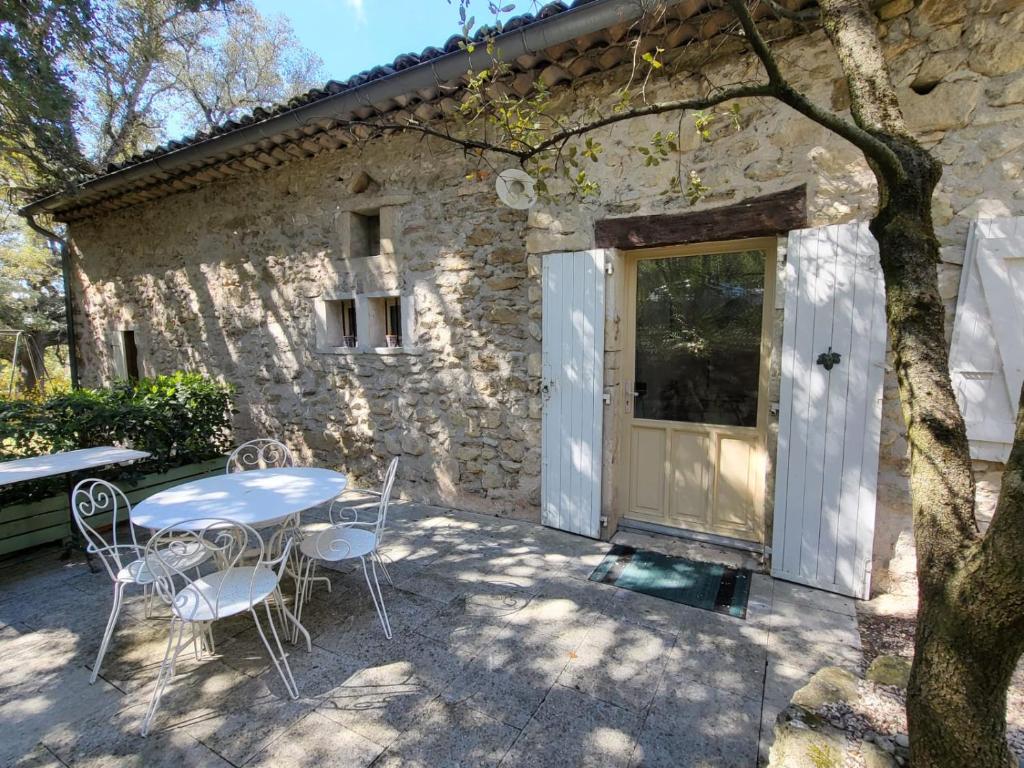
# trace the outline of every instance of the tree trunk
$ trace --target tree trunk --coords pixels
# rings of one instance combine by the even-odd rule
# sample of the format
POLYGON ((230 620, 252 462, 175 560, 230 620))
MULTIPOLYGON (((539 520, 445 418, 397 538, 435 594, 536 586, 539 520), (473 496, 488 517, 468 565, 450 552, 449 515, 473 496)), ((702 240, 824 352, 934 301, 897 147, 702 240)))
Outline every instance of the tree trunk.
MULTIPOLYGON (((870 226, 880 246, 881 265, 885 276, 887 320, 911 452, 911 491, 919 589, 919 610, 907 710, 913 768, 1004 768, 1015 765, 1006 742, 1006 693, 1024 646, 1024 640, 1014 616, 1024 604, 1024 563, 1018 545, 986 547, 976 528, 973 475, 965 426, 950 382, 943 307, 937 284, 938 247, 931 218, 931 197, 942 168, 914 139, 888 136, 882 139, 899 157, 904 173, 897 179, 878 171, 881 205, 870 226)), ((1024 540, 1024 530, 1012 522, 1022 515, 1008 496, 1000 506, 1009 539, 1024 540)))
POLYGON ((1020 653, 1019 642, 1007 641, 988 622, 974 623, 965 616, 973 613, 960 605, 929 599, 919 608, 914 661, 908 693, 907 711, 911 737, 911 765, 915 768, 935 767, 1016 768, 1017 762, 1012 756, 1006 740, 1006 694, 1020 653))
POLYGON ((949 376, 944 307, 938 292, 938 246, 931 214, 932 195, 941 175, 941 165, 913 138, 906 126, 878 38, 877 21, 864 0, 820 0, 823 25, 836 50, 848 84, 854 121, 890 151, 880 152, 868 142, 860 143, 879 183, 879 211, 871 221, 885 279, 887 323, 911 454, 910 478, 919 593, 919 607, 907 708, 912 768, 1005 768, 1013 764, 1006 741, 1006 693, 1024 644, 1024 497, 1019 476, 1024 460, 1021 427, 1006 477, 1014 491, 1003 494, 988 534, 982 539, 976 527, 973 474, 966 429, 949 376))
POLYGON ((40 391, 44 385, 45 369, 44 355, 47 347, 54 343, 55 334, 44 331, 24 332, 21 341, 17 363, 20 375, 20 390, 26 393, 40 391))

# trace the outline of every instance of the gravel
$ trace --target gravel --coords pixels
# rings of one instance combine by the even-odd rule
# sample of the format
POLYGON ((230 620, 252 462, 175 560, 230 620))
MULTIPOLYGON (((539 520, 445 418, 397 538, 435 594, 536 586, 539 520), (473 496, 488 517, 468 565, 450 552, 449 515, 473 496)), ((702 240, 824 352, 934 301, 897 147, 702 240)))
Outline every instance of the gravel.
MULTIPOLYGON (((858 616, 864 659, 864 671, 878 655, 894 655, 909 659, 913 657, 914 634, 916 615, 913 604, 909 602, 880 605, 873 600, 858 611, 858 616)), ((901 689, 865 682, 857 712, 848 714, 853 734, 859 729, 870 729, 883 738, 891 738, 898 749, 906 734, 905 693, 901 689)), ((1016 672, 1008 694, 1007 709, 1007 736, 1011 747, 1024 765, 1024 664, 1020 664, 1016 672)))

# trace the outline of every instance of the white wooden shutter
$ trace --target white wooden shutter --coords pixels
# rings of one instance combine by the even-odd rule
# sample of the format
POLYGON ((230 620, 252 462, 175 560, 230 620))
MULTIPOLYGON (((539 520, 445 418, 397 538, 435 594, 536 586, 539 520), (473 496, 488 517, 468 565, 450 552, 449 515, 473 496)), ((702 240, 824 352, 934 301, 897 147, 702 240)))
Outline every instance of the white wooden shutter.
POLYGON ((773 533, 772 572, 777 577, 861 598, 868 597, 876 495, 885 350, 884 285, 878 260, 878 247, 866 224, 855 223, 790 232, 787 253, 779 433, 773 533), (817 362, 821 353, 838 352, 841 360, 829 370, 817 362))
POLYGON ((604 298, 605 292, 604 250, 547 254, 543 258, 542 381, 542 524, 595 538, 600 534, 603 404, 604 298))
POLYGON ((1024 376, 1024 217, 1011 218, 979 220, 972 223, 964 262, 950 354, 950 369, 955 392, 966 423, 972 458, 1006 462, 1013 439, 1016 414, 1024 376))
POLYGON ((111 352, 111 366, 114 379, 119 380, 127 379, 128 376, 126 356, 124 346, 123 333, 119 330, 109 331, 108 335, 111 352))

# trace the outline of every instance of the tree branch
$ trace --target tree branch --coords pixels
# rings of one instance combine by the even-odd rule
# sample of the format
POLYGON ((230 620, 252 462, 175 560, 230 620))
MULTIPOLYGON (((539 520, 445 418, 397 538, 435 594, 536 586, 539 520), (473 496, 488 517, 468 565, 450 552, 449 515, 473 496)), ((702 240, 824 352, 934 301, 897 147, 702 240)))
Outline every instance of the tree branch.
POLYGON ((899 137, 911 137, 904 120, 877 33, 877 21, 863 0, 820 0, 824 28, 839 58, 848 83, 851 100, 851 111, 858 125, 873 133, 883 133, 899 137))
MULTIPOLYGON (((795 110, 845 139, 861 150, 866 156, 896 178, 900 178, 905 174, 898 156, 886 144, 858 125, 848 122, 837 115, 818 106, 790 85, 782 74, 777 62, 751 15, 746 0, 727 0, 737 17, 754 52, 762 63, 774 88, 772 95, 795 110)), ((830 0, 834 2, 852 2, 856 0, 830 0)))
POLYGON ((528 157, 533 156, 573 137, 626 120, 647 116, 679 111, 687 111, 707 109, 735 99, 771 96, 775 95, 773 85, 759 83, 728 88, 708 97, 684 99, 655 103, 629 109, 565 129, 550 136, 537 144, 524 154, 528 157))
POLYGON ((820 13, 818 8, 810 8, 797 11, 791 10, 775 0, 762 0, 770 9, 777 18, 782 19, 799 22, 812 22, 820 19, 820 13))
POLYGON ((346 127, 359 126, 379 130, 412 131, 438 138, 476 152, 489 152, 507 155, 522 161, 526 160, 532 153, 513 149, 488 142, 458 137, 447 132, 434 129, 421 123, 410 121, 402 123, 390 123, 368 120, 338 120, 339 124, 346 127))
MULTIPOLYGON (((1012 578, 1001 583, 1012 584, 1017 590, 1021 565, 1024 561, 1024 485, 1024 391, 1022 391, 1017 416, 1014 442, 1002 476, 1001 490, 995 512, 989 528, 979 546, 979 553, 988 568, 1011 569, 1013 573, 1012 578)), ((1017 615, 1024 622, 1024 606, 1018 606, 1017 615)))

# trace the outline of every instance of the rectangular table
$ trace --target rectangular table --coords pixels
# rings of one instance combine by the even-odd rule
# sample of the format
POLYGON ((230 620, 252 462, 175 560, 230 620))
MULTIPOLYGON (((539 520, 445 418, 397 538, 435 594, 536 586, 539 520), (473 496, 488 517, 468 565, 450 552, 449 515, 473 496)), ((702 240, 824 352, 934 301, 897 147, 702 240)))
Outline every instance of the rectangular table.
MULTIPOLYGON (((63 475, 67 477, 67 490, 68 494, 71 538, 66 542, 62 557, 69 557, 76 536, 77 527, 71 508, 71 497, 76 477, 87 471, 109 466, 123 464, 147 458, 152 454, 147 452, 110 446, 101 446, 21 459, 0 462, 0 488, 20 482, 63 475)), ((87 559, 92 569, 92 563, 87 552, 87 559)))

